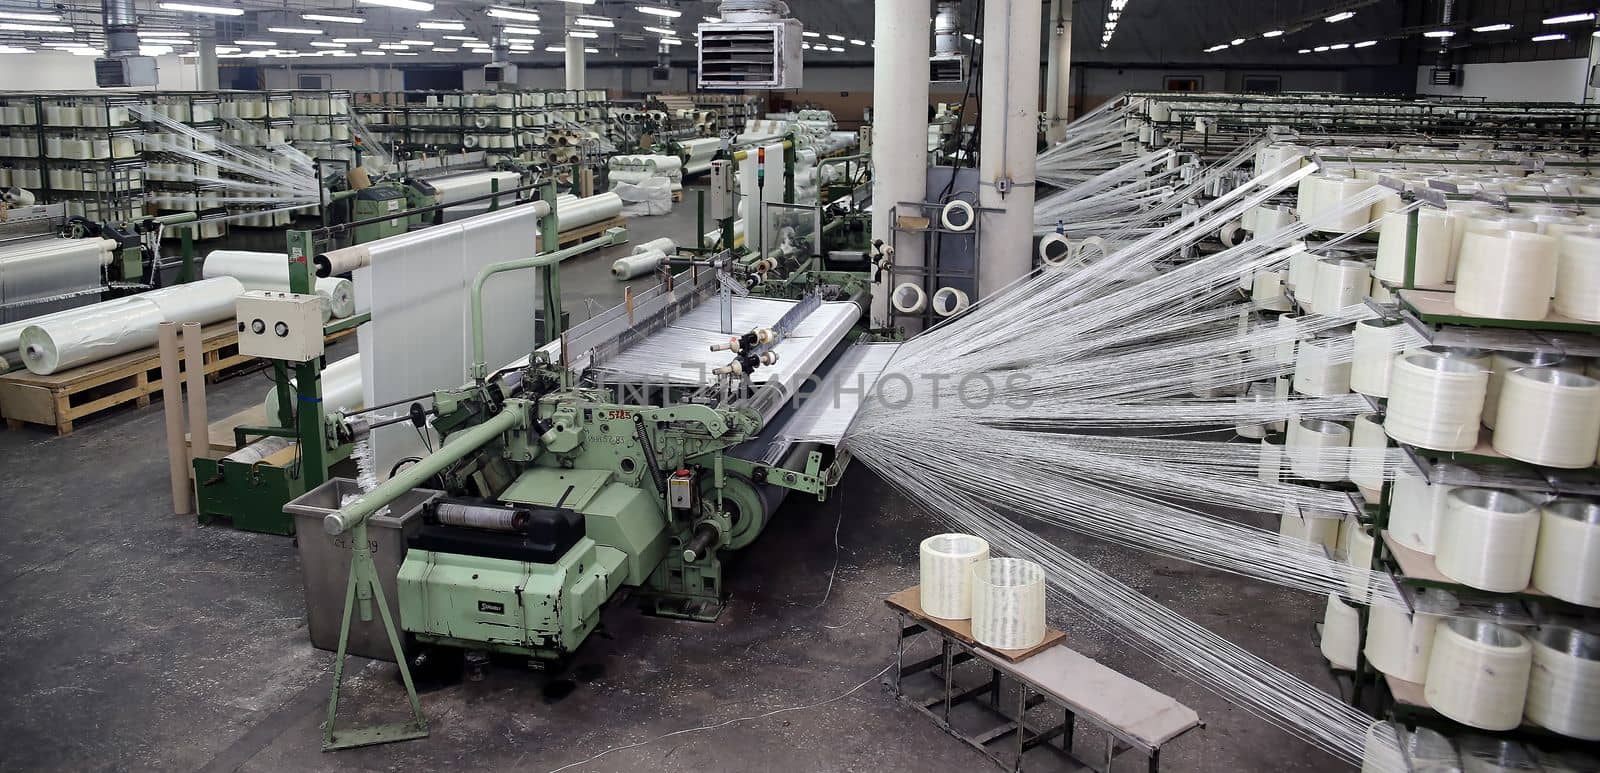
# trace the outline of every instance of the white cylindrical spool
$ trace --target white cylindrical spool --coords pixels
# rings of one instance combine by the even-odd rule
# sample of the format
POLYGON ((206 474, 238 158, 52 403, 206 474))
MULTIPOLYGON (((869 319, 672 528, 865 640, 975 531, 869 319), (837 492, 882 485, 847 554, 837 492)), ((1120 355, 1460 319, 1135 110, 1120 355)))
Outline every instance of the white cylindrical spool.
POLYGON ((331 318, 343 319, 355 315, 355 302, 353 284, 350 280, 334 277, 315 278, 315 289, 318 295, 323 296, 326 308, 331 318))
POLYGON ((1443 520, 1437 531, 1436 565, 1440 572, 1455 581, 1478 589, 1496 592, 1519 592, 1528 588, 1536 552, 1540 522, 1539 509, 1534 503, 1515 493, 1496 489, 1463 487, 1453 490, 1448 496, 1443 520))
POLYGON ((1044 570, 1039 564, 1022 559, 1008 558, 992 558, 972 564, 972 637, 981 644, 995 649, 1018 650, 1031 648, 1042 642, 1046 633, 1046 590, 1044 570))
POLYGON ((891 295, 891 302, 896 311, 905 314, 917 314, 922 312, 926 307, 928 299, 926 292, 917 284, 906 282, 895 287, 891 295))
POLYGON ((924 612, 936 618, 954 620, 968 619, 973 613, 973 574, 974 566, 989 560, 989 545, 985 540, 968 534, 951 533, 932 536, 922 541, 920 548, 920 602, 924 612))
POLYGON ((1258 467, 1258 478, 1262 481, 1268 483, 1277 483, 1281 481, 1285 455, 1285 436, 1281 434, 1269 434, 1261 439, 1259 446, 1258 467))
POLYGON ((1309 252, 1302 251, 1295 254, 1290 257, 1286 283, 1294 292, 1296 296, 1303 304, 1314 296, 1316 276, 1316 267, 1319 257, 1309 252))
POLYGON ((1377 414, 1363 414, 1356 418, 1352 432, 1349 478, 1367 495, 1368 501, 1375 502, 1379 499, 1387 472, 1387 450, 1388 438, 1377 414))
POLYGON ((1600 238, 1569 234, 1561 237, 1554 305, 1557 312, 1565 316, 1586 321, 1600 321, 1600 238))
POLYGON ((658 251, 664 254, 674 254, 677 250, 677 245, 675 241, 668 237, 661 237, 637 245, 631 250, 632 254, 638 254, 648 252, 653 250, 658 251))
POLYGON ((1243 224, 1239 221, 1230 221, 1221 228, 1219 234, 1219 238, 1224 246, 1230 248, 1235 246, 1241 242, 1244 229, 1243 224))
POLYGON ((940 215, 940 223, 946 229, 951 231, 962 232, 969 230, 976 223, 976 213, 971 203, 960 199, 949 201, 942 209, 940 215))
POLYGON ((1390 437, 1402 442, 1440 451, 1466 451, 1476 447, 1479 437, 1480 419, 1487 388, 1488 372, 1468 362, 1432 354, 1418 353, 1399 357, 1391 375, 1389 402, 1385 427, 1390 437))
MULTIPOLYGON (((1405 546, 1428 555, 1436 554, 1439 528, 1444 519, 1449 493, 1457 486, 1440 483, 1432 484, 1408 462, 1396 465, 1391 500, 1391 508, 1388 532, 1395 541, 1405 546)), ((1439 464, 1433 468, 1433 478, 1455 480, 1470 477, 1466 469, 1451 464, 1439 464)))
POLYGON ((1566 736, 1591 741, 1600 740, 1600 635, 1560 626, 1544 626, 1532 635, 1532 665, 1525 706, 1525 716, 1529 721, 1566 736))
POLYGON ((1455 305, 1460 311, 1487 318, 1517 320, 1542 320, 1548 315, 1556 287, 1558 262, 1556 240, 1549 236, 1519 231, 1510 231, 1501 234, 1469 233, 1464 238, 1456 281, 1455 305))
POLYGON ((1533 586, 1558 599, 1586 606, 1600 606, 1600 503, 1575 499, 1557 499, 1541 507, 1539 535, 1532 576, 1533 586))
POLYGON ((1039 258, 1045 265, 1054 266, 1062 266, 1070 260, 1073 252, 1072 245, 1065 235, 1058 233, 1050 233, 1041 237, 1037 251, 1039 258))
POLYGON ((1291 470, 1296 476, 1310 480, 1327 481, 1345 480, 1348 472, 1347 451, 1352 435, 1350 427, 1341 423, 1308 418, 1292 423, 1289 428, 1287 451, 1291 470))
POLYGON ((1352 390, 1362 394, 1378 397, 1387 397, 1391 373, 1397 352, 1402 348, 1402 342, 1413 336, 1405 322, 1375 318, 1359 321, 1353 328, 1353 352, 1350 381, 1352 390))
POLYGON ((1278 317, 1276 325, 1282 329, 1277 347, 1275 361, 1281 364, 1294 363, 1298 340, 1301 330, 1297 315, 1289 314, 1283 314, 1278 317))
POLYGON ((1575 359, 1570 363, 1565 362, 1566 356, 1552 352, 1529 353, 1525 352, 1494 352, 1490 358, 1491 371, 1487 387, 1482 423, 1491 429, 1495 428, 1498 415, 1498 404, 1506 375, 1513 370, 1521 368, 1541 368, 1552 367, 1567 371, 1581 373, 1583 369, 1581 362, 1575 359))
POLYGON ((1415 611, 1409 613, 1404 606, 1379 603, 1371 607, 1369 627, 1364 653, 1375 668, 1384 673, 1406 682, 1421 683, 1425 680, 1437 626, 1443 618, 1441 613, 1451 612, 1456 604, 1454 596, 1444 590, 1428 589, 1422 595, 1433 594, 1426 606, 1420 595, 1415 611))
POLYGON ((620 281, 630 280, 651 273, 664 262, 665 256, 661 252, 652 250, 622 257, 614 262, 611 269, 613 276, 620 281))
POLYGON ((1291 306, 1283 285, 1284 272, 1280 270, 1256 271, 1252 276, 1251 296, 1261 309, 1271 311, 1289 311, 1291 306))
POLYGON ((1369 527, 1361 523, 1353 516, 1345 519, 1340 528, 1340 548, 1344 554, 1344 563, 1350 568, 1346 580, 1346 590, 1350 598, 1359 603, 1367 603, 1374 544, 1374 538, 1369 527))
POLYGON ((1361 303, 1370 281, 1368 266, 1364 261, 1346 258, 1324 258, 1315 265, 1316 279, 1309 309, 1318 314, 1334 314, 1347 307, 1361 303))
POLYGON ((1585 468, 1593 466, 1600 441, 1600 382, 1583 375, 1550 368, 1523 368, 1512 371, 1506 376, 1499 404, 1499 422, 1493 436, 1493 447, 1506 456, 1537 465, 1565 468, 1585 468))
POLYGON ((950 317, 960 314, 969 308, 970 302, 966 293, 960 289, 949 287, 941 287, 931 296, 930 303, 935 314, 941 317, 950 317))
MULTIPOLYGON (((1244 394, 1235 397, 1237 403, 1258 406, 1265 406, 1274 401, 1273 387, 1270 383, 1262 382, 1249 384, 1244 394)), ((1267 435, 1268 428, 1266 424, 1247 420, 1241 420, 1235 424, 1235 432, 1241 437, 1252 439, 1264 439, 1267 435)))
POLYGON ((1532 664, 1532 647, 1525 637, 1511 628, 1487 621, 1453 618, 1437 627, 1424 690, 1427 701, 1434 710, 1460 723, 1486 730, 1511 730, 1521 723, 1532 664))
POLYGON ((1347 333, 1323 335, 1311 340, 1300 341, 1296 350, 1293 386, 1295 391, 1301 394, 1320 397, 1349 394, 1352 367, 1351 358, 1351 336, 1347 333))
POLYGON ((1358 657, 1360 624, 1358 610, 1336 594, 1330 593, 1326 605, 1320 644, 1320 652, 1334 667, 1346 670, 1355 669, 1358 657))

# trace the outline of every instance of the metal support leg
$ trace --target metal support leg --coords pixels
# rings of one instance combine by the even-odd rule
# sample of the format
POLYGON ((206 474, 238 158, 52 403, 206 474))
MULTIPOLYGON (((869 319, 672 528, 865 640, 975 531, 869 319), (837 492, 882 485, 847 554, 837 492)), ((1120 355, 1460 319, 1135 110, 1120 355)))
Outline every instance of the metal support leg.
POLYGON ((953 682, 952 645, 948 639, 943 639, 941 645, 943 688, 943 720, 945 724, 949 723, 953 682))
POLYGON ((1150 752, 1148 759, 1148 773, 1158 773, 1159 769, 1160 749, 1155 749, 1150 752))
POLYGON ((1028 703, 1029 687, 1024 683, 1018 682, 1018 698, 1016 722, 1016 754, 1014 771, 1021 772, 1023 765, 1023 756, 1026 750, 1025 742, 1027 733, 1026 716, 1029 708, 1028 703))
POLYGON ((1070 754, 1073 748, 1076 717, 1075 712, 1070 709, 1064 709, 1064 729, 1061 744, 1061 748, 1070 754))

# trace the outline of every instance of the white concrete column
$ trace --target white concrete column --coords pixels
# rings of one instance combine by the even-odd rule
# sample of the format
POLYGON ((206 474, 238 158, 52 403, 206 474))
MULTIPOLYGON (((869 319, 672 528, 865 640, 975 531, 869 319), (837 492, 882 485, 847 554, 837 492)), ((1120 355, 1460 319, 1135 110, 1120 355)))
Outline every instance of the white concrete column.
POLYGON ((1072 27, 1072 0, 1053 0, 1049 21, 1049 42, 1045 88, 1047 125, 1046 138, 1052 143, 1065 139, 1065 126, 1069 119, 1072 27))
POLYGON ((569 34, 565 39, 565 89, 570 90, 582 90, 586 88, 585 57, 586 40, 569 34))
POLYGON ((197 90, 210 91, 219 90, 219 77, 218 62, 216 54, 216 41, 214 35, 202 35, 196 42, 197 55, 196 59, 197 79, 197 90))
POLYGON ((983 22, 984 60, 979 169, 979 202, 982 207, 999 209, 1003 212, 982 214, 979 250, 979 300, 984 300, 1030 271, 1038 122, 1039 69, 1042 4, 1036 0, 987 0, 983 22))
MULTIPOLYGON (((1583 91, 1584 97, 1583 102, 1587 104, 1600 102, 1600 88, 1596 88, 1597 84, 1589 81, 1590 76, 1596 66, 1600 64, 1600 36, 1590 36, 1591 45, 1588 56, 1588 65, 1583 76, 1585 80, 1583 91)), ((1595 35, 1600 35, 1600 31, 1596 31, 1595 35)))
MULTIPOLYGON (((875 13, 874 34, 877 44, 873 71, 872 182, 872 238, 888 244, 892 241, 890 211, 899 202, 920 202, 926 200, 930 37, 932 16, 930 0, 878 0, 873 3, 875 13)), ((874 328, 888 326, 891 279, 886 271, 873 291, 871 317, 874 328)), ((896 243, 895 265, 918 267, 925 265, 920 235, 909 235, 896 243)), ((901 215, 920 215, 915 209, 901 215)))

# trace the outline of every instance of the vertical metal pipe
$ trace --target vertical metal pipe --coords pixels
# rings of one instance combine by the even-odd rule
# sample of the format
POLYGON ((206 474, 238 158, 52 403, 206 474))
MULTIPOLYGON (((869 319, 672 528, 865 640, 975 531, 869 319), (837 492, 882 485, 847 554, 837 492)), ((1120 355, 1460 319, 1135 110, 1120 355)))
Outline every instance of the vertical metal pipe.
POLYGON ((1070 83, 1073 12, 1071 0, 1052 0, 1046 90, 1047 140, 1052 143, 1064 140, 1071 107, 1070 83))
MULTIPOLYGON (((931 8, 929 0, 879 0, 874 3, 876 49, 875 53, 872 138, 872 238, 891 243, 891 210, 899 202, 921 202, 927 198, 927 142, 931 8)), ((873 290, 871 320, 874 327, 888 326, 891 279, 886 270, 873 290)), ((920 269, 925 261, 919 235, 911 235, 896 241, 895 265, 920 269)), ((920 211, 910 211, 901 215, 921 215, 920 211)))
POLYGON ((1028 272, 1032 264, 1031 248, 1038 125, 1039 65, 1042 4, 1034 0, 990 0, 986 5, 982 36, 985 42, 979 169, 979 205, 1003 211, 980 214, 979 299, 986 299, 1028 272))
POLYGON ((196 59, 197 75, 197 89, 204 91, 219 90, 219 72, 216 51, 216 37, 210 33, 200 37, 197 41, 197 55, 196 59))
POLYGON ((582 90, 586 88, 585 57, 585 49, 586 41, 582 38, 571 36, 570 30, 574 25, 573 19, 569 17, 568 22, 569 33, 565 38, 564 52, 565 62, 565 89, 570 90, 582 90))
POLYGON ((175 514, 186 515, 194 512, 190 505, 188 455, 183 446, 184 423, 182 399, 178 334, 177 323, 163 322, 159 326, 158 339, 161 368, 163 407, 173 509, 175 514))
POLYGON ((183 323, 182 328, 183 350, 186 370, 186 380, 188 388, 187 403, 190 428, 190 460, 209 451, 209 429, 205 391, 205 376, 202 326, 198 323, 183 323))

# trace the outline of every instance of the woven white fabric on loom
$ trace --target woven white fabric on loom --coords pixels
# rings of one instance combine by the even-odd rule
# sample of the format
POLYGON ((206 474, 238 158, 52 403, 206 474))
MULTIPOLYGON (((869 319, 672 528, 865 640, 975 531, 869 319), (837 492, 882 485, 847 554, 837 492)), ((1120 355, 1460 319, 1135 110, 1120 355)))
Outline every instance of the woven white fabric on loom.
POLYGON ((791 442, 819 442, 837 445, 841 441, 867 395, 871 394, 876 382, 900 347, 898 343, 862 343, 851 347, 842 355, 818 389, 810 393, 783 429, 780 439, 791 442))

